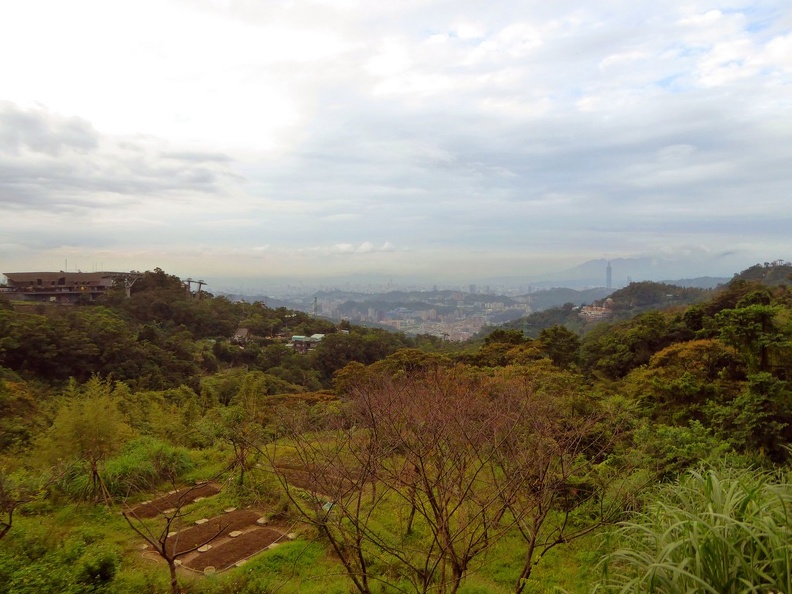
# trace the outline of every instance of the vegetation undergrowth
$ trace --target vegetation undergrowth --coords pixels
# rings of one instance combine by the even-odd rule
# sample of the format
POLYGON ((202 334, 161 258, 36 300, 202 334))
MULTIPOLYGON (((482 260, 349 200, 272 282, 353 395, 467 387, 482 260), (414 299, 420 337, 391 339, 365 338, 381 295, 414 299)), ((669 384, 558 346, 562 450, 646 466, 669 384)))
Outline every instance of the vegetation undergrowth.
POLYGON ((792 543, 789 538, 792 528, 792 487, 786 473, 751 470, 708 469, 687 474, 674 484, 664 487, 635 519, 623 523, 618 533, 621 547, 608 556, 603 591, 624 593, 639 592, 673 594, 695 591, 717 594, 792 592, 792 543))

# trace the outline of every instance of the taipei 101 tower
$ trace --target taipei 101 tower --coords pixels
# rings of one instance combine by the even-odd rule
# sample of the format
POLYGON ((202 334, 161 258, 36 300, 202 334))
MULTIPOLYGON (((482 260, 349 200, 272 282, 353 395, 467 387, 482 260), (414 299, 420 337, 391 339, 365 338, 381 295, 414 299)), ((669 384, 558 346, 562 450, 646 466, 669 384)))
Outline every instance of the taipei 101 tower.
POLYGON ((612 289, 612 269, 610 261, 609 260, 607 265, 606 272, 606 287, 608 290, 612 289))

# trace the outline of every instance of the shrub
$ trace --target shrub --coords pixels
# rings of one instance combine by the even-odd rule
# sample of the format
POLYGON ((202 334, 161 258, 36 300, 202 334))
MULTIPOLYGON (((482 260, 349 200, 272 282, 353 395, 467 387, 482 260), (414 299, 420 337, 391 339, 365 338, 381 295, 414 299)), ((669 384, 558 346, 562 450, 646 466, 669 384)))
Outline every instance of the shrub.
MULTIPOLYGON (((106 461, 99 472, 102 482, 110 495, 123 497, 136 490, 147 489, 165 480, 178 477, 195 466, 186 449, 174 447, 150 437, 141 437, 126 444, 119 455, 106 461)), ((92 478, 87 462, 82 461, 71 466, 58 482, 58 486, 69 496, 76 499, 88 499, 95 494, 92 478)))
POLYGON ((186 449, 171 446, 151 437, 141 437, 127 444, 120 455, 107 461, 101 475, 110 494, 117 496, 127 495, 132 490, 145 489, 156 483, 175 478, 193 469, 194 463, 186 449))
POLYGON ((112 549, 104 547, 99 547, 88 551, 80 558, 76 565, 75 572, 75 580, 81 584, 97 586, 112 581, 116 574, 120 565, 121 560, 118 552, 112 549))

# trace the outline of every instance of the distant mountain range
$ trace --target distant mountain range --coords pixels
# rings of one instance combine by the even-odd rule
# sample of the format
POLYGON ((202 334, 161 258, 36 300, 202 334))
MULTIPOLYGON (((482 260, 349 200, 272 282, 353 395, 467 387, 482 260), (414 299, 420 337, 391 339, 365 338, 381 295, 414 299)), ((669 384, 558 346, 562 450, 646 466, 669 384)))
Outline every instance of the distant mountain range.
POLYGON ((663 282, 685 287, 712 288, 729 281, 732 277, 716 277, 704 276, 692 278, 681 278, 688 266, 681 262, 649 257, 645 258, 634 258, 596 259, 585 262, 577 266, 545 276, 531 283, 535 288, 558 287, 579 288, 592 287, 605 287, 608 262, 611 267, 612 289, 627 286, 630 282, 647 281, 663 282))
POLYGON ((266 294, 283 297, 289 300, 297 296, 311 295, 318 291, 342 290, 356 292, 382 293, 399 290, 429 291, 434 286, 441 290, 446 289, 466 291, 470 285, 476 284, 480 291, 491 290, 496 293, 513 295, 551 288, 589 289, 606 287, 606 271, 609 261, 611 265, 611 288, 615 290, 626 286, 631 282, 649 281, 660 282, 686 287, 712 288, 731 280, 736 272, 751 266, 753 262, 744 265, 736 259, 726 255, 710 257, 697 255, 687 258, 641 257, 608 259, 604 258, 592 259, 573 267, 535 274, 515 270, 514 274, 483 278, 459 278, 455 281, 425 276, 368 273, 325 278, 280 279, 276 278, 224 278, 210 279, 209 290, 250 296, 266 294), (702 272, 713 276, 702 276, 702 272))

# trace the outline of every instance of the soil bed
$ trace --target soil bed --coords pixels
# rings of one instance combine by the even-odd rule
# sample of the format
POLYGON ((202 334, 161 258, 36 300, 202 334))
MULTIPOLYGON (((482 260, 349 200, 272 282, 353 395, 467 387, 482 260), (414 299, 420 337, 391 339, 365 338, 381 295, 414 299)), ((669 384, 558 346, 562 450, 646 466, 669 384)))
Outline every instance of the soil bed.
POLYGON ((217 571, 222 571, 233 566, 239 561, 247 558, 265 549, 271 544, 284 537, 281 533, 271 529, 257 527, 219 545, 204 553, 201 553, 184 563, 185 567, 202 572, 208 566, 215 567, 217 571))
POLYGON ((208 541, 223 537, 234 531, 256 524, 256 520, 261 517, 261 513, 253 510, 238 510, 212 518, 203 524, 183 529, 167 540, 169 554, 172 554, 175 546, 177 554, 207 543, 208 541))
POLYGON ((180 489, 174 493, 170 493, 150 502, 139 505, 132 509, 131 514, 138 518, 153 518, 167 510, 177 508, 193 502, 198 498, 214 496, 220 492, 219 486, 211 483, 206 483, 180 489))
POLYGON ((325 497, 331 498, 331 493, 346 491, 354 487, 353 481, 347 478, 335 475, 325 470, 316 468, 283 464, 275 466, 275 470, 285 478, 287 483, 291 486, 300 488, 316 494, 324 494, 325 497))

